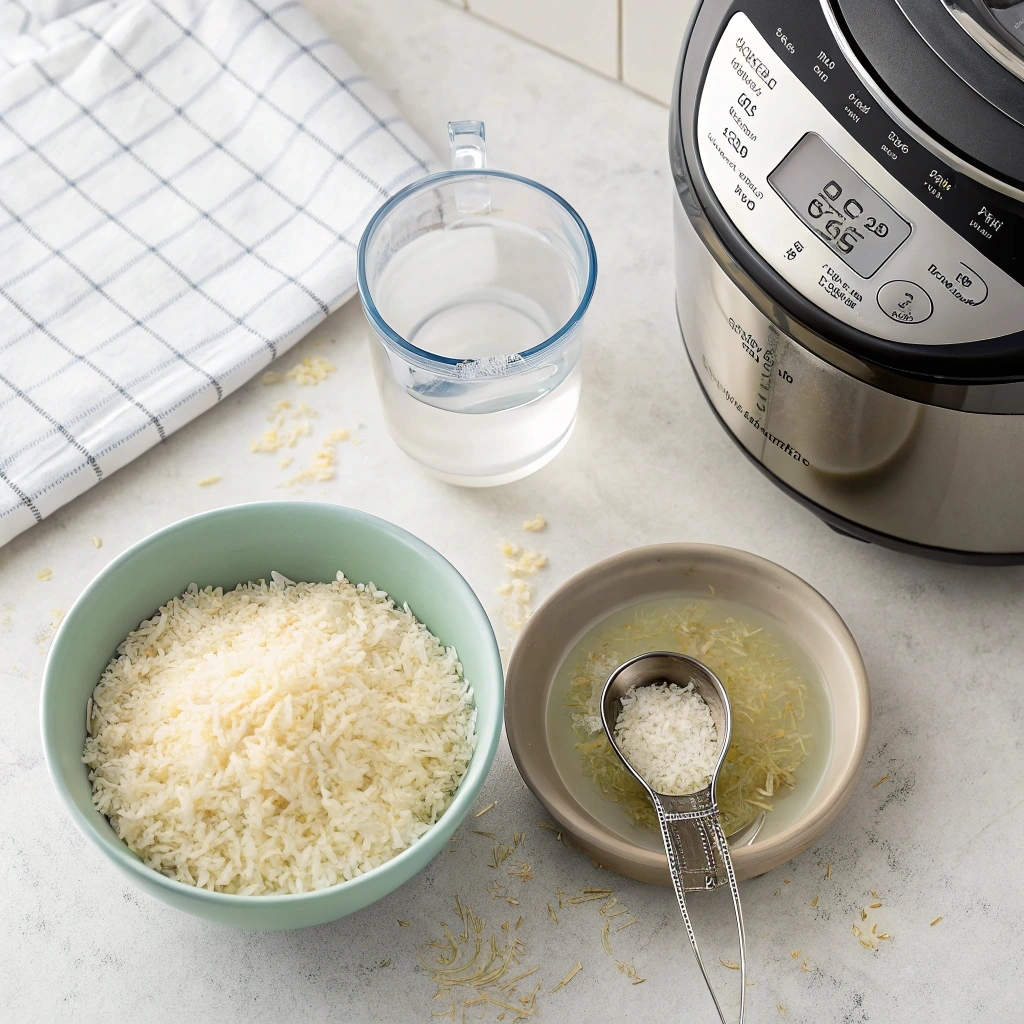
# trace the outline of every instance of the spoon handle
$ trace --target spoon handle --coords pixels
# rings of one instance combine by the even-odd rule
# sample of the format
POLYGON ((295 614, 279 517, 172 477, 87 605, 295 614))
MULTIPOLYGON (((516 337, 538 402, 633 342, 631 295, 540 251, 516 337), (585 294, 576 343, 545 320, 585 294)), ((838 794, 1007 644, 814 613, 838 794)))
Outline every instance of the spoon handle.
POLYGON ((745 997, 745 934, 737 882, 726 838, 720 823, 716 803, 712 800, 709 806, 692 810, 678 810, 668 807, 656 796, 654 801, 679 909, 697 962, 722 1024, 728 1023, 704 964, 686 905, 686 891, 709 890, 728 884, 734 909, 739 949, 740 993, 738 1024, 743 1024, 745 997), (695 884, 702 878, 704 884, 695 884))

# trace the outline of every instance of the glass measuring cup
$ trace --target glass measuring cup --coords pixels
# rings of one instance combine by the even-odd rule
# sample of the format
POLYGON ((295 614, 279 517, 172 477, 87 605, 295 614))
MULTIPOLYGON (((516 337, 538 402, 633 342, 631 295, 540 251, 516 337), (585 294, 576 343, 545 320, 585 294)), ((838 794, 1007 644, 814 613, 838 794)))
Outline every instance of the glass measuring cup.
POLYGON ((568 440, 575 422, 581 386, 580 329, 595 287, 597 264, 593 241, 581 218, 560 196, 534 181, 505 172, 485 170, 485 133, 482 121, 449 122, 452 170, 428 176, 400 191, 375 214, 361 238, 357 260, 358 289, 368 323, 375 375, 389 432, 402 450, 442 480, 467 486, 491 486, 521 479, 552 460, 568 440))

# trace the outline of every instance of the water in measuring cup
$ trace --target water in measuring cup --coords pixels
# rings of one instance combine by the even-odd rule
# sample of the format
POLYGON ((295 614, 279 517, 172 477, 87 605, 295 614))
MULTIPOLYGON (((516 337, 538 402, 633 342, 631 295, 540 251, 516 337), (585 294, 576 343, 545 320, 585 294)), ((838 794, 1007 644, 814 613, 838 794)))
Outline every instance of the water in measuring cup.
MULTIPOLYGON (((484 360, 525 352, 546 340, 568 321, 580 302, 581 286, 567 257, 536 231, 496 218, 475 218, 469 222, 423 234, 394 254, 374 289, 378 309, 386 323, 413 345, 433 354, 460 360, 484 360)), ((454 382, 418 369, 414 375, 379 343, 372 347, 385 416, 394 439, 407 453, 445 479, 464 484, 492 485, 523 477, 553 457, 565 443, 574 424, 580 394, 579 342, 577 338, 526 373, 454 382)))

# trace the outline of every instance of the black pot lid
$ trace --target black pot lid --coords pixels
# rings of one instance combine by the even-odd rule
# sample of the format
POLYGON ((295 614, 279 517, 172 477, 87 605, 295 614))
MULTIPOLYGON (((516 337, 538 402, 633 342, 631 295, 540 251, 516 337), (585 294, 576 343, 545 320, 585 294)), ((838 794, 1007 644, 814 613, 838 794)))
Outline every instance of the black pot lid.
POLYGON ((1024 187, 1024 0, 831 0, 863 62, 888 92, 891 100, 937 139, 974 165, 1017 187, 1024 187))
MULTIPOLYGON (((973 22, 978 32, 980 45, 986 45, 983 37, 987 37, 991 54, 1018 76, 1024 73, 1024 0, 969 0, 964 0, 963 6, 950 2, 951 13, 959 19, 958 7, 973 22), (1017 58, 1008 60, 1004 48, 1017 58)), ((965 20, 962 27, 972 34, 974 30, 965 20)))

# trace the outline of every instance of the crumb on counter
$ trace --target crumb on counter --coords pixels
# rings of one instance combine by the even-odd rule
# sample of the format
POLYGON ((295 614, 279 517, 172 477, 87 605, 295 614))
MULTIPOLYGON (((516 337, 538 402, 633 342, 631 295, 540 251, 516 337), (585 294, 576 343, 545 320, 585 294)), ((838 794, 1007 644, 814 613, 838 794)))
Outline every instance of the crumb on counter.
POLYGON ((275 452, 284 447, 295 447, 300 437, 309 435, 312 430, 310 420, 316 416, 316 411, 303 402, 293 409, 290 401, 282 399, 275 402, 267 418, 271 425, 260 438, 250 440, 249 447, 251 452, 275 452))
POLYGON ((41 581, 48 581, 52 579, 53 574, 53 570, 47 566, 37 571, 36 578, 41 581))
POLYGON ((532 575, 547 565, 547 557, 540 552, 532 551, 523 551, 509 556, 512 560, 506 563, 505 568, 507 573, 514 576, 525 575, 532 575))
POLYGON ((98 549, 102 547, 103 542, 101 537, 94 535, 91 539, 92 544, 94 548, 98 549))
POLYGON ((314 454, 308 467, 307 467, 279 486, 290 487, 303 483, 324 482, 334 479, 335 474, 334 464, 337 444, 350 439, 350 432, 345 429, 335 429, 328 434, 314 454))
POLYGON ((524 550, 520 545, 510 541, 503 541, 498 544, 499 551, 506 560, 504 565, 505 579, 497 588, 497 594, 506 598, 502 608, 502 616, 510 635, 510 646, 516 635, 524 626, 532 611, 531 603, 533 598, 532 587, 521 577, 534 575, 548 564, 547 557, 540 552, 524 550))
POLYGON ((213 485, 221 481, 222 477, 219 475, 211 475, 201 479, 196 483, 200 487, 204 487, 213 485))
POLYGON ((524 521, 522 525, 522 530, 530 532, 538 532, 542 530, 546 527, 547 523, 546 519, 542 516, 538 514, 531 519, 524 521))
POLYGON ((647 979, 640 977, 635 967, 624 961, 615 961, 619 971, 624 974, 630 979, 633 985, 643 984, 647 979))
MULTIPOLYGON (((853 936, 858 939, 861 946, 872 951, 878 951, 880 947, 879 942, 891 940, 890 933, 879 930, 879 923, 871 919, 871 912, 883 907, 881 901, 877 900, 867 907, 862 907, 859 914, 861 925, 853 924, 852 929, 853 936)), ((877 895, 872 889, 872 895, 877 895)))
POLYGON ((330 373, 335 371, 336 367, 318 355, 304 358, 288 370, 284 376, 300 385, 307 386, 315 385, 327 379, 330 373))

